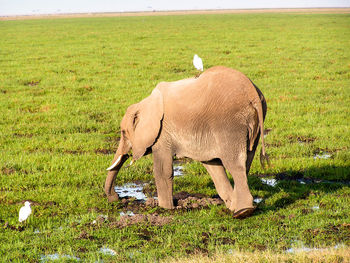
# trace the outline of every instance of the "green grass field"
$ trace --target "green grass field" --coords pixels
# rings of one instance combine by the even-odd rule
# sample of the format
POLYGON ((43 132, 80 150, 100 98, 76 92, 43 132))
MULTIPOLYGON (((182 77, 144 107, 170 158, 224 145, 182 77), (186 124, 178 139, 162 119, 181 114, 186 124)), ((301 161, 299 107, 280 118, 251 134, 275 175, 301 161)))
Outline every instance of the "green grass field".
MULTIPOLYGON (((288 253, 288 249, 343 247, 346 251, 350 245, 350 109, 350 16, 346 14, 228 14, 224 15, 206 15, 55 19, 43 20, 0 21, 0 261, 5 262, 43 262, 58 257, 60 261, 109 262, 151 262, 197 255, 215 257, 216 253, 234 256, 234 251, 288 253), (256 157, 248 179, 253 196, 263 199, 252 217, 235 221, 223 205, 169 211, 132 202, 107 203, 103 188, 107 168, 111 162, 118 143, 120 121, 127 107, 149 95, 158 82, 176 80, 196 75, 191 61, 195 53, 202 57, 205 69, 219 64, 241 70, 261 89, 267 99, 268 109, 265 127, 272 129, 265 139, 272 166, 263 171, 256 157), (168 223, 160 224, 144 221, 124 227, 120 227, 120 212, 131 209, 135 213, 169 219, 168 223), (18 224, 18 211, 26 199, 32 201, 33 214, 25 224, 18 224), (267 185, 260 180, 262 176, 280 179, 275 187, 267 185), (104 252, 106 247, 114 252, 104 252)), ((185 176, 175 178, 175 191, 212 197, 218 193, 204 168, 198 162, 185 162, 185 176)), ((151 156, 147 156, 119 173, 116 185, 137 180, 150 183, 149 188, 154 189, 151 156)), ((349 254, 340 253, 328 260, 338 262, 350 260, 349 254)))

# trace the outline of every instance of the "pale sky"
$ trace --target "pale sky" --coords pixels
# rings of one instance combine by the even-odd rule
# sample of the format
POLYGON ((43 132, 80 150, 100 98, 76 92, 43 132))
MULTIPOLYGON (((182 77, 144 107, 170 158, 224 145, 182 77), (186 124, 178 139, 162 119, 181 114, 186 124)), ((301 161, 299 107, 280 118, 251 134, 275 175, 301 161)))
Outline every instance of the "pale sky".
POLYGON ((116 12, 139 11, 149 11, 156 10, 160 11, 169 10, 186 10, 209 9, 239 9, 262 8, 299 8, 322 7, 350 7, 350 0, 261 0, 187 0, 172 0, 170 1, 162 0, 78 0, 0 0, 0 16, 15 15, 53 14, 62 13, 78 13, 101 12, 116 12))

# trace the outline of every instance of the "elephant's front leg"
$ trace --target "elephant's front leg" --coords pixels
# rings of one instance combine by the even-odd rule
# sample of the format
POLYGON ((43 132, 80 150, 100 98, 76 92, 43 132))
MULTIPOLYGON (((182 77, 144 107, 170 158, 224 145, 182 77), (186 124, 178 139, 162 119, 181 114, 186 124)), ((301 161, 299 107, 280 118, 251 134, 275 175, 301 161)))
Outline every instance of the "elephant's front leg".
POLYGON ((168 209, 174 209, 173 198, 173 160, 172 155, 170 151, 161 150, 157 150, 153 150, 154 168, 154 173, 156 184, 157 189, 159 206, 168 209))

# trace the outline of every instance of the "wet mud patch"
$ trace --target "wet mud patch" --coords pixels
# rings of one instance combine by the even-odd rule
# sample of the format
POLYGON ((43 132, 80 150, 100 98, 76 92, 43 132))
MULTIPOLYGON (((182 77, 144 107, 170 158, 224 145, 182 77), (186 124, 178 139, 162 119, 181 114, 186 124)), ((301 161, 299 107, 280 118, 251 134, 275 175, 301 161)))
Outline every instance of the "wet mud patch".
POLYGON ((201 194, 191 194, 187 192, 181 192, 174 194, 173 198, 175 209, 173 210, 167 210, 159 207, 157 197, 151 198, 147 198, 146 202, 143 202, 134 198, 121 198, 122 207, 121 207, 124 213, 128 213, 133 212, 134 214, 156 208, 159 208, 156 213, 160 213, 164 211, 170 212, 176 210, 180 210, 199 209, 206 208, 211 205, 220 205, 225 203, 218 197, 209 197, 205 195, 201 194))
POLYGON ((147 199, 146 195, 143 192, 144 188, 146 184, 145 183, 137 182, 135 183, 127 183, 121 186, 115 186, 115 192, 118 194, 119 198, 128 197, 134 198, 140 201, 146 201, 147 199))
POLYGON ((136 224, 149 224, 155 226, 161 226, 170 223, 173 217, 169 215, 184 211, 204 209, 211 205, 220 205, 225 203, 218 197, 211 197, 201 194, 191 194, 187 192, 180 192, 174 195, 174 209, 170 210, 159 207, 158 201, 156 197, 150 197, 145 200, 141 199, 138 200, 134 197, 121 197, 117 206, 118 212, 113 212, 115 215, 107 219, 105 218, 97 218, 92 224, 100 224, 108 222, 111 228, 122 228, 136 224))
POLYGON ((205 208, 211 205, 219 205, 224 203, 220 198, 216 197, 209 197, 205 195, 201 194, 190 194, 187 192, 180 192, 174 195, 174 204, 176 209, 194 209, 205 208))
POLYGON ((132 216, 125 215, 120 217, 120 219, 113 222, 109 223, 110 228, 124 228, 132 225, 141 224, 146 224, 154 226, 162 226, 168 224, 172 221, 172 216, 161 216, 157 214, 147 214, 149 215, 141 214, 136 214, 132 216))

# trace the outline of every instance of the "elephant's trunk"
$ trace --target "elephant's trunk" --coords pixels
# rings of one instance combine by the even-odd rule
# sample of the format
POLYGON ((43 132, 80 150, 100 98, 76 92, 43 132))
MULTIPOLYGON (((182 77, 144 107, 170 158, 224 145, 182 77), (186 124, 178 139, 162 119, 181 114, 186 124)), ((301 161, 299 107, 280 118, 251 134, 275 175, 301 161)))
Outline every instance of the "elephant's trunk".
POLYGON ((109 202, 117 201, 119 199, 118 195, 115 191, 114 186, 114 182, 117 174, 124 163, 129 157, 127 153, 123 155, 116 155, 114 160, 112 166, 108 168, 108 172, 107 177, 105 183, 105 192, 107 196, 109 202))

